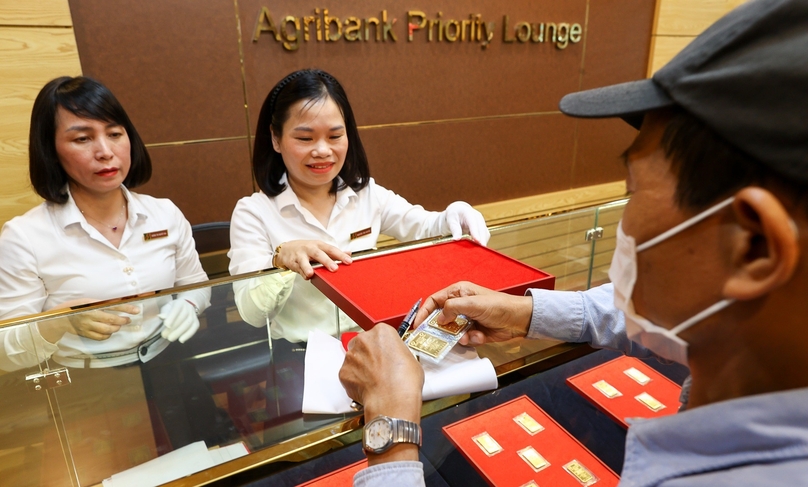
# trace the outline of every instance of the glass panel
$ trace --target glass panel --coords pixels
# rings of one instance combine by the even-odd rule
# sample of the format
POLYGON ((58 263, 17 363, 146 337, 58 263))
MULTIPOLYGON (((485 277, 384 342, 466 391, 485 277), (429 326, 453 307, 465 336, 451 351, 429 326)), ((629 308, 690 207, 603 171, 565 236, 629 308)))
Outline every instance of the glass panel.
POLYGON ((603 229, 603 233, 601 238, 594 240, 592 263, 591 287, 593 287, 609 282, 608 273, 615 247, 618 222, 622 217, 627 200, 621 200, 597 208, 597 226, 603 229))
MULTIPOLYGON (((242 451, 260 452, 254 461, 270 462, 292 453, 296 460, 358 440, 359 424, 354 415, 303 415, 301 411, 305 349, 309 329, 316 327, 334 336, 355 327, 348 317, 326 298, 289 292, 311 285, 292 273, 272 270, 251 275, 218 279, 206 285, 193 286, 30 317, 59 346, 41 346, 24 365, 68 369, 73 383, 46 393, 54 408, 51 423, 59 424, 62 435, 39 436, 40 460, 45 452, 56 451, 69 461, 71 478, 77 479, 77 485, 96 485, 112 475, 202 441, 196 462, 185 460, 171 464, 189 467, 179 477, 212 465, 208 448, 243 445, 242 451), (168 323, 174 306, 185 306, 186 298, 200 306, 199 330, 187 334, 185 343, 163 340, 162 329, 180 330, 181 326, 168 323), (131 322, 102 340, 75 335, 110 314, 129 317, 131 322), (295 452, 318 442, 317 451, 295 452)), ((556 289, 585 289, 588 281, 599 282, 603 267, 608 268, 610 249, 586 240, 586 232, 595 225, 596 208, 493 227, 490 247, 556 276, 556 289)), ((480 355, 490 358, 501 373, 520 368, 573 346, 549 340, 515 340, 479 348, 480 355)), ((608 242, 623 206, 597 208, 608 242)), ((440 410, 463 400, 467 395, 432 403, 427 410, 440 410)), ((369 253, 396 252, 433 242, 421 242, 369 253)), ((45 472, 39 465, 29 471, 45 472)))
POLYGON ((0 428, 0 477, 2 485, 27 486, 70 486, 75 485, 68 452, 64 447, 58 414, 52 414, 53 387, 59 387, 58 381, 66 382, 65 374, 45 378, 40 362, 44 359, 41 340, 35 322, 0 328, 0 343, 4 346, 0 352, 0 416, 2 420, 0 428))

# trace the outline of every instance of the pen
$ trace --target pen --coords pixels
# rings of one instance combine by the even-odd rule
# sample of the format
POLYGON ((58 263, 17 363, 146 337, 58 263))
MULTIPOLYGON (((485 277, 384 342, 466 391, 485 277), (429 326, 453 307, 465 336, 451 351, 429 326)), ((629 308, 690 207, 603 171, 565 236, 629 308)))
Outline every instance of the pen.
POLYGON ((403 337, 404 335, 411 326, 414 318, 422 302, 422 299, 419 299, 413 306, 404 319, 398 329, 398 333, 400 337, 403 337))

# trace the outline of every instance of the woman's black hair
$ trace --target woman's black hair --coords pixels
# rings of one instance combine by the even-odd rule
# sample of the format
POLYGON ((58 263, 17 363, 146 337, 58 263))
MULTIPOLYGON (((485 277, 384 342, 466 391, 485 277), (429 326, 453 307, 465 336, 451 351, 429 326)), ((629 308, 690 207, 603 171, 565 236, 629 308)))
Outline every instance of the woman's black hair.
POLYGON ((62 205, 69 200, 64 188, 68 182, 68 176, 59 161, 55 143, 58 107, 67 110, 79 117, 118 124, 124 128, 129 138, 131 162, 130 169, 123 183, 128 188, 134 188, 145 183, 150 179, 152 170, 150 157, 144 143, 121 105, 109 89, 99 82, 88 77, 61 77, 48 82, 39 93, 33 106, 29 136, 29 173, 33 189, 45 200, 62 205))
POLYGON ((367 157, 360 139, 355 119, 347 96, 338 81, 331 75, 321 70, 305 69, 290 74, 275 85, 266 98, 260 112, 256 131, 253 155, 253 174, 260 189, 269 196, 278 196, 287 186, 280 181, 286 170, 281 154, 275 151, 272 142, 272 133, 281 138, 284 123, 289 119, 291 106, 302 100, 318 101, 327 97, 331 98, 338 106, 344 119, 348 141, 348 148, 344 164, 339 173, 339 177, 333 180, 330 192, 334 193, 349 186, 356 192, 369 184, 370 173, 367 157))

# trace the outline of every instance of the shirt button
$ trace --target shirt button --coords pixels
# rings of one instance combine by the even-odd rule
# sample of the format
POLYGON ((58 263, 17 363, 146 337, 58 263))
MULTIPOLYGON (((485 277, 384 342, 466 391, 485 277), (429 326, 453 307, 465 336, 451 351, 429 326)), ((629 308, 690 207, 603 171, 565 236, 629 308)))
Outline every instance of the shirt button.
POLYGON ((122 271, 128 275, 130 275, 133 271, 134 270, 133 267, 129 266, 125 267, 122 271))
POLYGON ((131 284, 133 287, 137 286, 137 281, 132 281, 131 284))

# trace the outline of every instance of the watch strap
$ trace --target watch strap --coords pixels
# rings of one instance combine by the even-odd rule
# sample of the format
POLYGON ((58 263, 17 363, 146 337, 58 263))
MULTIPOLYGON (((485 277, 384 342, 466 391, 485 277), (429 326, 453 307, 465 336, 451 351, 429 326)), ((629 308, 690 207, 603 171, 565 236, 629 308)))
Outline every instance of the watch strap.
POLYGON ((392 440, 392 444, 405 443, 411 443, 420 447, 422 442, 422 431, 420 425, 414 422, 402 419, 395 418, 391 418, 393 431, 392 440))

